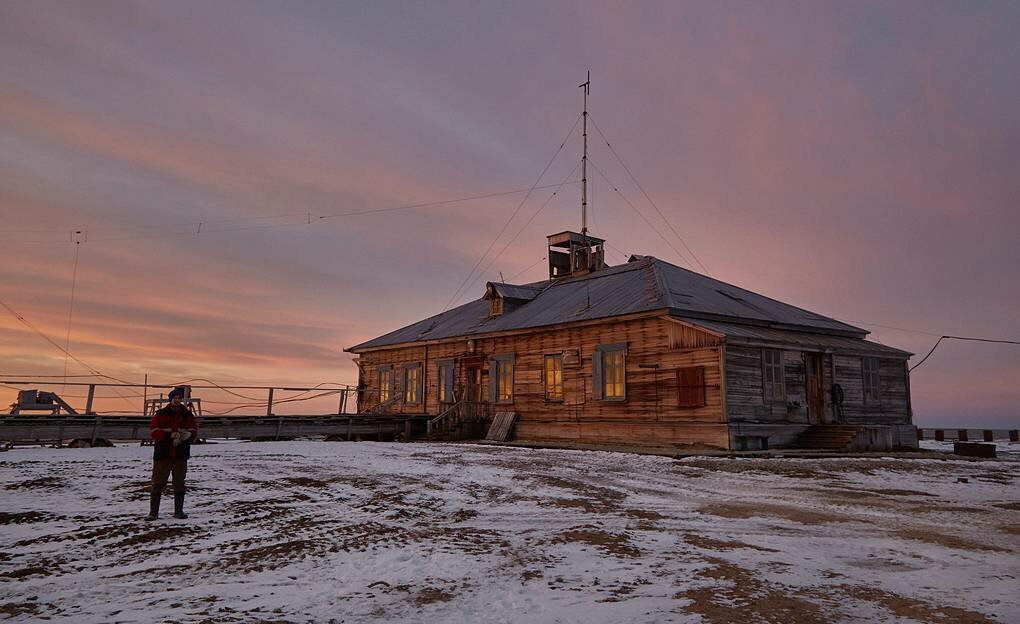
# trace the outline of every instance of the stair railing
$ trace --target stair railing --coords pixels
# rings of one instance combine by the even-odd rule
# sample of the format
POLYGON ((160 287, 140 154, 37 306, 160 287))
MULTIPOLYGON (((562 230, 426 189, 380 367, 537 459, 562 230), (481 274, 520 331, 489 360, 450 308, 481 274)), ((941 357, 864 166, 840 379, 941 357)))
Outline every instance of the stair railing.
POLYGON ((465 404, 464 399, 453 404, 434 418, 430 419, 427 423, 427 434, 431 435, 442 427, 444 429, 449 428, 448 420, 454 420, 459 421, 462 409, 465 404))
POLYGON ((380 414, 384 412, 387 408, 394 404, 398 401, 399 397, 395 396, 385 401, 380 403, 366 410, 365 414, 380 414))

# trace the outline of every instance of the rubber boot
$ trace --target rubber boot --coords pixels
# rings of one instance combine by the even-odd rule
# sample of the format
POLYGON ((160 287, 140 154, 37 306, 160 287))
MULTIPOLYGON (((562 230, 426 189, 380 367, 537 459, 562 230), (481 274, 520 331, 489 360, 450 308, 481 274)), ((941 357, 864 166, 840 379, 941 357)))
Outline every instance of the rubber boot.
POLYGON ((149 515, 144 519, 151 521, 158 519, 158 515, 161 498, 161 492, 150 492, 150 510, 149 515))
POLYGON ((174 492, 174 498, 175 512, 173 517, 177 519, 186 519, 189 517, 184 513, 183 508, 185 492, 174 492))

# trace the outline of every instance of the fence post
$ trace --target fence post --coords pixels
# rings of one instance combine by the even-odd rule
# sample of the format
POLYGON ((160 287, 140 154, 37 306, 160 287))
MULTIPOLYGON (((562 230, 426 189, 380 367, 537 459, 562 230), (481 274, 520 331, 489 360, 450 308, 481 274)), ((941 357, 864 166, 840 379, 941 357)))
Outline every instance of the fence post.
POLYGON ((266 416, 272 416, 273 400, 274 392, 274 388, 269 388, 268 393, 267 409, 266 416))
POLYGON ((93 406, 95 390, 95 384, 90 384, 89 386, 86 405, 85 411, 85 415, 89 415, 93 414, 93 406))

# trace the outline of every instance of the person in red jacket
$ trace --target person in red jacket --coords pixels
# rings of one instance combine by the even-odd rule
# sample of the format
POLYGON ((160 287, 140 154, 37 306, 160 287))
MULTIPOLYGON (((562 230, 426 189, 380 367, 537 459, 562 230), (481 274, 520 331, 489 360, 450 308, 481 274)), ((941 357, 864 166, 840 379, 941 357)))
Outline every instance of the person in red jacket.
POLYGON ((150 436, 154 441, 154 448, 150 502, 150 512, 146 520, 157 520, 162 493, 170 476, 172 475, 175 509, 174 518, 183 519, 188 518, 183 509, 185 490, 185 480, 191 444, 197 437, 197 424, 194 414, 184 403, 186 388, 178 385, 168 394, 169 404, 156 412, 150 422, 150 436))

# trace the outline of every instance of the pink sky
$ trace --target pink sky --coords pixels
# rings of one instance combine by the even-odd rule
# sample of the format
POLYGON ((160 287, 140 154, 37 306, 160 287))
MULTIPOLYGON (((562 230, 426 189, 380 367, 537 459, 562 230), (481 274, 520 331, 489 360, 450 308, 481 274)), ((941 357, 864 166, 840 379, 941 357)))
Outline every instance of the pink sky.
MULTIPOLYGON (((91 366, 116 377, 286 383, 356 382, 356 371, 343 348, 440 311, 520 201, 520 195, 422 209, 322 220, 318 216, 526 188, 533 183, 578 114, 584 71, 592 69, 591 113, 638 179, 714 277, 868 328, 876 340, 924 355, 940 333, 1020 339, 1020 175, 1020 5, 1011 2, 783 3, 466 3, 421 4, 73 3, 14 1, 0 6, 0 297, 59 343, 65 338, 74 248, 67 231, 88 229, 89 241, 81 245, 71 351, 91 366)), ((1016 427, 1020 422, 1020 346, 946 342, 911 378, 917 424, 1016 427)), ((579 188, 568 184, 458 301, 479 297, 488 278, 542 279, 545 234, 579 227, 579 188)), ((684 261, 595 173, 592 190, 593 230, 621 252, 651 254, 685 267, 684 261)), ((4 311, 0 319, 0 374, 62 374, 64 356, 4 311)), ((594 132, 590 157, 630 201, 681 248, 594 132)), ((541 183, 565 180, 580 157, 579 135, 574 134, 541 183)), ((494 249, 499 250, 551 194, 549 189, 532 196, 494 249)), ((0 387, 0 402, 8 403, 14 391, 0 387)), ((99 407, 132 409, 120 399, 99 407)))

